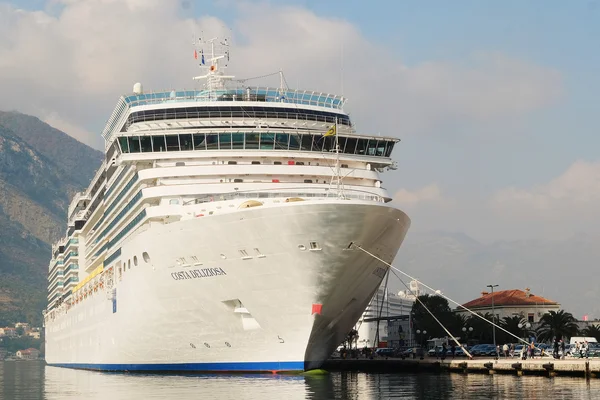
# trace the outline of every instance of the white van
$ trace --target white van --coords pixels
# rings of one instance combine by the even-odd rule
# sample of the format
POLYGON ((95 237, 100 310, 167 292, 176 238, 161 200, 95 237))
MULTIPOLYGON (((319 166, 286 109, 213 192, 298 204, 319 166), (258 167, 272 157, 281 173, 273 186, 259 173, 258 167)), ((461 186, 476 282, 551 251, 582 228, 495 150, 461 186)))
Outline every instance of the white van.
POLYGON ((579 342, 579 343, 587 341, 589 343, 597 343, 597 341, 595 337, 571 337, 570 340, 570 344, 573 345, 579 342))

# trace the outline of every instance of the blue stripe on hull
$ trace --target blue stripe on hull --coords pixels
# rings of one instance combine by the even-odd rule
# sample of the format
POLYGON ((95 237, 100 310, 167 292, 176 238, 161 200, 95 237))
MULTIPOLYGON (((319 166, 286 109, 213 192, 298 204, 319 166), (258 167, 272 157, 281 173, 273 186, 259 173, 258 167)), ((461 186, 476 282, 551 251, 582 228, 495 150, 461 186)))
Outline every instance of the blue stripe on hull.
POLYGON ((175 372, 241 372, 284 371, 304 371, 304 361, 291 361, 289 362, 236 362, 214 363, 192 363, 170 364, 97 364, 75 363, 48 363, 49 366, 103 371, 156 372, 170 371, 175 372))

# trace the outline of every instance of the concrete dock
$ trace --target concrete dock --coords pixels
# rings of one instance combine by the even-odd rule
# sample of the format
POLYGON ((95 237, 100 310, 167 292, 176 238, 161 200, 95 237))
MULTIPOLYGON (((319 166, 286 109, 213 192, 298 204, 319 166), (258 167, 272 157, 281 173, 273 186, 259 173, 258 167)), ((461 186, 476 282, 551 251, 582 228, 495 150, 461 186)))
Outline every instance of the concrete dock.
POLYGON ((576 376, 588 378, 595 378, 600 377, 600 359, 576 359, 556 360, 549 358, 543 358, 523 360, 512 358, 495 360, 490 358, 477 358, 472 360, 464 359, 448 359, 442 360, 433 358, 417 359, 384 358, 372 359, 358 358, 360 359, 333 359, 326 361, 322 368, 331 371, 388 372, 386 373, 401 372, 447 372, 470 373, 482 373, 491 374, 498 373, 519 375, 576 376))

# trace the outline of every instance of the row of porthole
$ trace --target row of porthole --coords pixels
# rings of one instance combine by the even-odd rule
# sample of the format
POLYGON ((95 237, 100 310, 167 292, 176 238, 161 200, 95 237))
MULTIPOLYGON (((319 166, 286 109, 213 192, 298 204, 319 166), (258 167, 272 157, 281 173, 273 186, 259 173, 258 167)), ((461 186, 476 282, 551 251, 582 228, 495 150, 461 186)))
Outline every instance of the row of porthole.
MULTIPOLYGON (((150 263, 150 257, 148 253, 144 251, 142 254, 142 257, 145 263, 150 263)), ((131 259, 128 259, 126 265, 124 262, 123 267, 123 272, 124 272, 129 269, 131 269, 131 259)), ((137 267, 139 263, 138 260, 137 256, 133 256, 133 265, 137 267)))
MULTIPOLYGON (((322 250, 322 249, 318 242, 312 241, 314 242, 309 242, 309 249, 314 251, 318 250, 322 250)), ((307 247, 303 244, 299 244, 298 246, 299 250, 303 251, 307 249, 307 247)))
MULTIPOLYGON (((204 342, 204 346, 207 348, 208 348, 212 347, 206 342, 204 342)), ((231 348, 232 347, 230 343, 228 342, 224 342, 226 346, 231 348)), ((197 347, 192 343, 190 341, 190 347, 195 349, 197 347)))

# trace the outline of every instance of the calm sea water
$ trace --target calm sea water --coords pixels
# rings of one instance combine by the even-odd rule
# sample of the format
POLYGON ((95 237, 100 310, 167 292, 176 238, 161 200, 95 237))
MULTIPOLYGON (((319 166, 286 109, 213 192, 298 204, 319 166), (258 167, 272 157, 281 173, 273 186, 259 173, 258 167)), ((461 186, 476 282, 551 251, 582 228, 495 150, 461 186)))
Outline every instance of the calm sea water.
POLYGON ((35 399, 92 399, 127 400, 146 399, 218 399, 222 400, 317 399, 350 399, 354 400, 381 399, 504 399, 509 398, 554 399, 600 399, 600 379, 588 381, 582 378, 570 378, 520 377, 505 375, 419 374, 390 374, 336 373, 320 376, 236 375, 148 375, 104 373, 48 367, 40 362, 0 362, 0 398, 8 400, 35 399))

